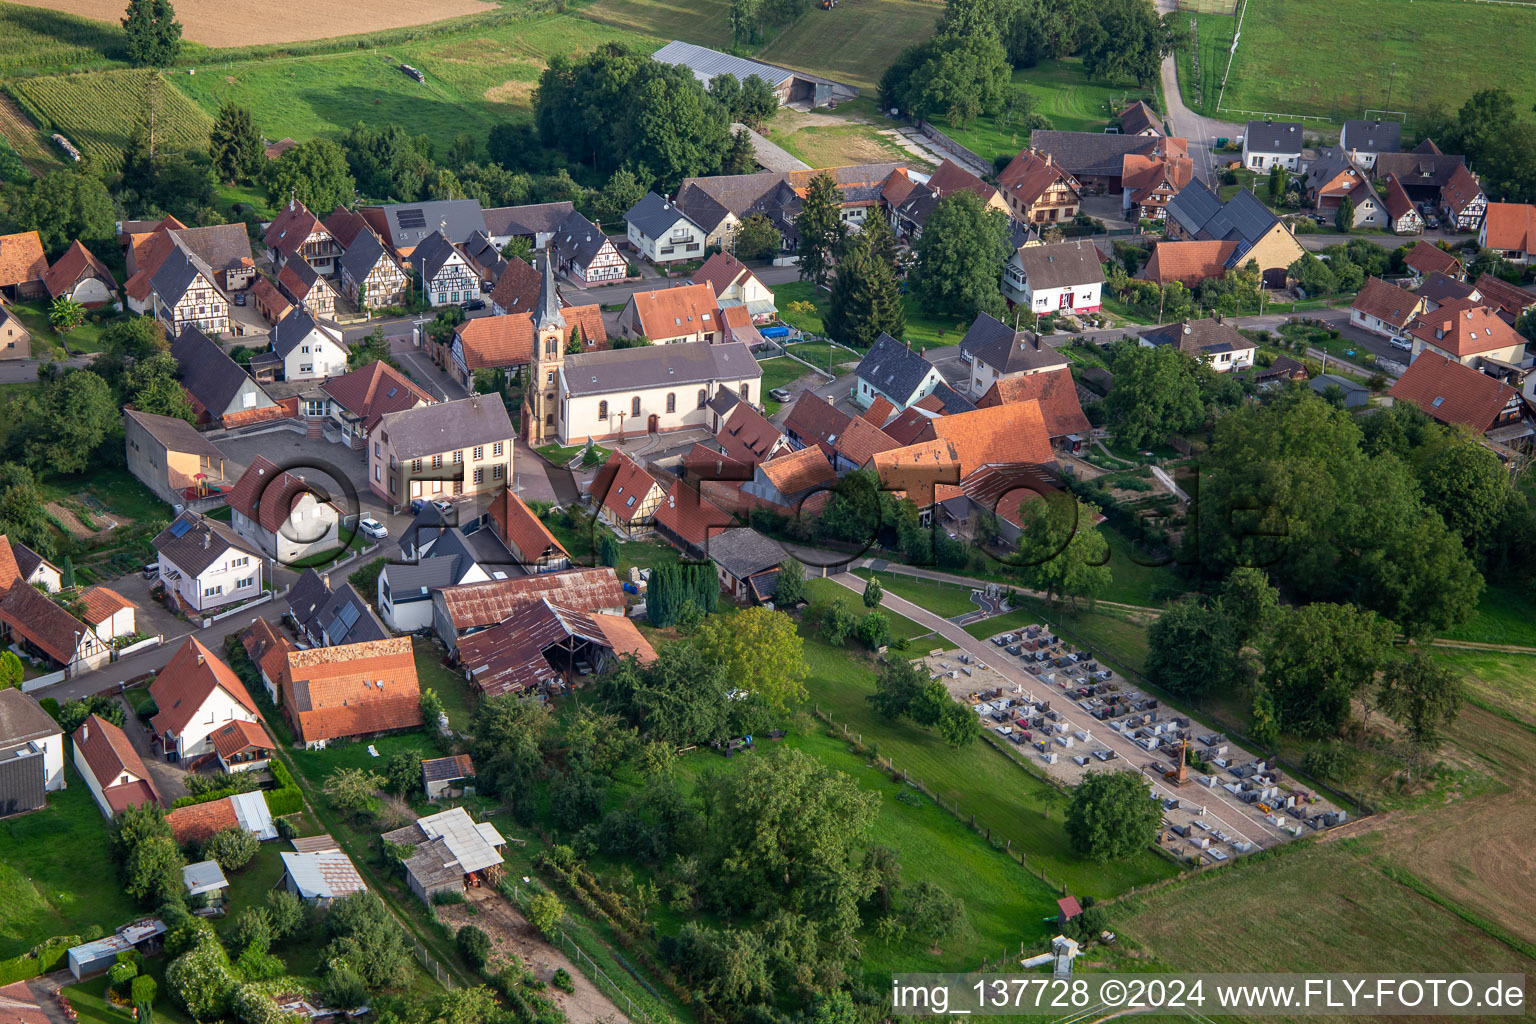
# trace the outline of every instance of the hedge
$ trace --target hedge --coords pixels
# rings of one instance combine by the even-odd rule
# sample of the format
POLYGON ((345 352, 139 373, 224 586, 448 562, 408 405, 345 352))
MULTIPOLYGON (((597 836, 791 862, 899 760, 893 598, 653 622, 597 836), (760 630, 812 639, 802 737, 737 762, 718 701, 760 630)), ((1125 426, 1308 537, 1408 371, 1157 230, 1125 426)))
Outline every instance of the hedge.
POLYGON ((35 955, 25 954, 0 962, 0 986, 40 976, 50 972, 67 956, 68 948, 62 945, 45 949, 35 955))
POLYGON ((303 797, 291 773, 283 762, 274 758, 269 764, 269 770, 279 784, 279 788, 265 792, 270 814, 275 817, 302 812, 304 808, 303 797))

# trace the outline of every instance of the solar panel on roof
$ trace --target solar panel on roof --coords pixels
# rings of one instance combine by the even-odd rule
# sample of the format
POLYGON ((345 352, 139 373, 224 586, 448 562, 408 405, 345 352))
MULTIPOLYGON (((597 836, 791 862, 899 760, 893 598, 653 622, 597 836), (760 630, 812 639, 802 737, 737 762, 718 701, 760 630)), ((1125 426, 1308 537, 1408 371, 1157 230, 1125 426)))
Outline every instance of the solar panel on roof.
POLYGON ((398 224, 403 228, 423 228, 426 224, 424 211, 418 208, 400 210, 397 214, 398 224))
POLYGON ((342 624, 344 630, 349 631, 352 627, 358 621, 360 613, 356 605, 349 604, 345 604, 338 610, 337 617, 342 624))
POLYGON ((177 521, 171 525, 170 530, 172 537, 179 538, 186 534, 191 528, 192 524, 190 521, 182 519, 177 521))

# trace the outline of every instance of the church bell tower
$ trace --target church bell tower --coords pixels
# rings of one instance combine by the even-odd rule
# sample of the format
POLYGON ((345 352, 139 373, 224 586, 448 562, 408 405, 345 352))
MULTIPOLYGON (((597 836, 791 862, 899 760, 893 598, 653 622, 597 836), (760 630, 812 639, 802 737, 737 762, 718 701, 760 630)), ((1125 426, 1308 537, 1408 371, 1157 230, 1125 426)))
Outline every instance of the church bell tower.
POLYGON ((560 371, 563 366, 567 341, 567 326, 560 309, 554 274, 552 249, 546 248, 543 258, 542 275, 537 303, 532 313, 533 347, 530 376, 524 390, 524 440, 533 448, 547 443, 556 436, 559 412, 558 393, 560 371))

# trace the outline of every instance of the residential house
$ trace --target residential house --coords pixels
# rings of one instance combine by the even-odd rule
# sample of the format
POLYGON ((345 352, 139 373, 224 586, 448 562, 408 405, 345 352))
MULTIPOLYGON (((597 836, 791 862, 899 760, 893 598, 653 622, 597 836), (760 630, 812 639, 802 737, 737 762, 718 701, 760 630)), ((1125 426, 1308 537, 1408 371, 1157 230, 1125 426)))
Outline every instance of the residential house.
MULTIPOLYGON (((493 314, 499 316, 515 313, 528 313, 536 308, 540 294, 541 274, 531 264, 515 256, 508 260, 489 297, 493 314)), ((557 288, 555 297, 562 308, 566 305, 557 288)))
POLYGON ((513 238, 527 238, 535 252, 547 247, 562 223, 574 210, 573 204, 569 201, 487 209, 483 211, 484 227, 493 245, 503 247, 513 238))
POLYGON ((1455 256, 1433 244, 1421 240, 1415 244, 1404 259, 1404 268, 1410 272, 1413 277, 1419 278, 1438 273, 1458 280, 1463 277, 1464 271, 1460 262, 1455 256))
POLYGON ((734 307, 744 307, 752 323, 762 323, 773 319, 777 313, 773 292, 764 285, 754 272, 734 256, 725 252, 717 252, 709 258, 690 280, 693 285, 708 285, 715 296, 716 304, 722 313, 734 307))
POLYGON ((1423 351, 1430 351, 1475 368, 1484 360, 1492 360, 1518 367, 1526 364, 1525 351, 1526 339, 1519 334, 1492 309, 1463 300, 1449 300, 1440 306, 1419 316, 1408 330, 1413 339, 1413 356, 1416 360, 1423 351))
MULTIPOLYGON (((753 406, 738 399, 730 403, 730 409, 723 417, 715 436, 715 441, 728 457, 745 464, 767 460, 782 451, 793 449, 790 440, 759 411, 753 406)), ((727 399, 734 398, 729 392, 721 392, 716 401, 723 397, 727 399)))
POLYGON ((1176 282, 1192 289, 1206 279, 1222 277, 1233 262, 1240 245, 1239 241, 1175 241, 1154 243, 1152 253, 1146 264, 1137 272, 1136 277, 1163 286, 1176 282))
POLYGON ((625 337, 646 338, 656 345, 696 342, 713 343, 722 339, 723 326, 715 294, 708 284, 690 284, 677 287, 632 293, 620 317, 620 331, 625 337))
POLYGON ((856 405, 865 409, 879 396, 883 396, 900 411, 930 394, 943 379, 937 369, 919 352, 913 352, 909 343, 903 343, 883 332, 861 359, 855 374, 856 380, 853 397, 856 405))
POLYGON ((276 746, 261 722, 236 719, 216 729, 209 738, 214 748, 217 760, 221 770, 229 773, 265 770, 272 759, 276 746))
POLYGON ((31 335, 14 313, 0 304, 0 361, 14 359, 25 359, 31 357, 31 335))
POLYGON ((118 286, 111 270, 77 239, 43 276, 43 285, 49 297, 54 300, 62 298, 73 300, 91 310, 117 304, 119 296, 118 286))
POLYGON ((335 317, 337 294, 335 286, 303 260, 293 259, 284 264, 277 274, 276 281, 278 291, 295 306, 302 308, 317 317, 335 317))
POLYGON ((1191 262, 1172 251, 1164 252, 1165 247, 1195 241, 1203 242, 1236 243, 1222 261, 1223 271, 1245 266, 1250 260, 1257 264, 1267 287, 1284 287, 1288 267, 1305 253, 1287 226, 1248 189, 1241 189, 1224 203, 1204 182, 1194 181, 1171 200, 1167 206, 1168 242, 1159 242, 1153 258, 1186 266, 1191 262))
POLYGON ((1050 224, 1072 221, 1080 208, 1082 196, 1081 187, 1075 178, 1055 162, 1051 153, 1040 154, 1031 149, 1022 151, 998 174, 998 187, 1014 220, 1028 224, 1050 224))
POLYGON ((1037 334, 1027 331, 1018 331, 987 313, 980 313, 960 342, 960 355, 970 364, 969 393, 978 397, 985 395, 996 381, 1066 368, 1070 362, 1056 349, 1043 343, 1037 334))
POLYGON ((497 396, 471 398, 429 405, 383 414, 369 434, 369 484, 374 493, 395 505, 406 505, 416 498, 466 495, 493 492, 512 479, 513 428, 504 404, 497 396))
POLYGON ((1389 219, 1390 230, 1395 234, 1419 234, 1425 229, 1425 222, 1423 217, 1409 196, 1396 174, 1391 174, 1385 179, 1386 189, 1384 199, 1389 219))
POLYGON ((754 507, 767 507, 772 511, 795 518, 814 515, 820 511, 837 481, 836 469, 818 444, 749 466, 751 478, 745 481, 700 481, 700 493, 729 511, 744 514, 754 507))
POLYGON ((247 289, 253 284, 257 276, 250 242, 245 225, 240 223, 188 228, 173 217, 168 217, 142 231, 134 231, 127 236, 125 248, 126 269, 130 276, 124 287, 129 308, 136 312, 146 312, 154 308, 154 280, 166 259, 180 247, 192 253, 207 270, 213 286, 226 294, 247 289))
POLYGON ((342 247, 319 218, 294 197, 267 226, 263 240, 269 260, 277 267, 284 267, 293 259, 303 260, 316 274, 326 277, 335 277, 337 268, 336 264, 343 251, 342 247))
POLYGON ((151 313, 163 324, 170 338, 177 338, 187 329, 217 333, 230 331, 228 298, 217 284, 212 268, 184 243, 179 236, 172 234, 169 250, 150 279, 147 307, 134 311, 151 313))
POLYGON ((762 370, 746 344, 693 342, 594 352, 567 357, 558 372, 558 424, 556 431, 560 444, 569 446, 588 442, 663 433, 713 424, 713 416, 707 402, 722 389, 732 390, 745 402, 752 402, 759 391, 762 370))
POLYGON ((249 600, 262 593, 264 558, 259 548, 242 538, 228 525, 186 510, 151 542, 157 553, 159 582, 176 597, 180 606, 191 613, 216 611, 223 605, 249 600))
POLYGON ((1407 331, 1416 316, 1423 311, 1425 303, 1421 297, 1393 283, 1371 276, 1360 290, 1351 306, 1350 321, 1354 326, 1386 338, 1408 343, 1407 331))
POLYGON ((136 605, 115 591, 104 586, 98 585, 87 588, 80 593, 80 599, 83 609, 82 619, 92 628, 103 641, 109 642, 117 638, 132 636, 136 631, 136 605))
POLYGON ((131 806, 162 803, 162 799, 142 759, 120 727, 93 713, 72 735, 73 763, 105 817, 111 820, 131 806))
POLYGON ((1350 153, 1338 146, 1325 148, 1309 167, 1304 178, 1304 192, 1316 213, 1334 218, 1346 197, 1354 204, 1352 226, 1365 226, 1384 227, 1390 223, 1386 205, 1371 185, 1368 171, 1354 162, 1350 153))
POLYGON ((409 636, 303 650, 282 642, 264 653, 260 668, 274 690, 298 740, 308 749, 322 749, 332 740, 376 735, 421 727, 423 720, 420 704, 420 688, 409 636))
POLYGON ((409 278, 394 257, 371 228, 365 224, 336 262, 339 271, 338 282, 341 289, 352 303, 361 309, 377 309, 404 305, 407 300, 409 278))
POLYGON ((1075 240, 1052 244, 1019 247, 1005 265, 1002 280, 1004 296, 1041 317, 1048 314, 1087 314, 1100 310, 1104 273, 1098 250, 1091 240, 1075 240))
POLYGON ((283 890, 292 893, 311 905, 328 907, 336 900, 367 890, 367 886, 351 861, 327 835, 292 840, 296 848, 303 844, 308 847, 318 841, 327 847, 323 849, 307 849, 280 853, 285 873, 279 883, 283 890))
POLYGON ((218 728, 234 720, 259 721, 259 711, 244 685, 228 666, 195 637, 188 637, 148 688, 159 711, 150 721, 153 742, 170 761, 191 761, 212 750, 210 737, 218 728))
MULTIPOLYGON (((178 844, 185 846, 204 843, 215 834, 237 828, 264 842, 277 838, 278 833, 263 791, 256 790, 235 794, 215 800, 178 806, 165 815, 165 820, 178 844)), ((216 740, 223 739, 227 748, 241 742, 266 745, 266 749, 256 746, 246 749, 253 759, 231 763, 235 767, 224 767, 226 771, 253 770, 270 763, 271 741, 260 724, 237 719, 218 729, 213 735, 216 740), (268 757, 261 761, 262 753, 268 757)), ((221 766, 226 764, 216 742, 212 759, 221 766)))
POLYGON ((655 512, 665 496, 665 490, 658 481, 637 462, 622 452, 614 451, 590 484, 589 494, 597 511, 598 519, 627 540, 650 534, 655 512))
POLYGON ((439 553, 415 556, 415 561, 395 561, 387 564, 378 576, 376 597, 381 619, 389 628, 398 632, 412 632, 432 626, 432 590, 488 580, 492 577, 476 562, 473 554, 460 541, 462 534, 454 528, 445 536, 439 553))
POLYGON ((570 555, 549 529, 510 487, 506 487, 493 498, 489 511, 497 535, 521 568, 531 574, 563 571, 572 565, 570 555))
POLYGON ((337 647, 389 638, 389 634, 359 592, 347 581, 333 591, 328 573, 323 576, 314 569, 306 569, 289 591, 289 616, 301 640, 313 647, 337 647))
POLYGON ((1118 114, 1120 134, 1128 136, 1160 137, 1164 135, 1162 118, 1145 102, 1138 99, 1118 114))
POLYGON ((228 428, 288 416, 288 411, 272 399, 218 343, 196 328, 189 328, 172 341, 170 350, 180 366, 182 387, 188 394, 200 425, 228 428))
POLYGON ((321 384, 320 389, 327 397, 324 412, 340 429, 342 441, 359 450, 365 448, 367 435, 385 414, 432 404, 436 399, 398 370, 381 361, 374 362, 332 378, 321 384))
MULTIPOLYGON (((835 408, 830 397, 824 398, 810 391, 800 393, 783 422, 785 433, 795 451, 810 446, 818 446, 828 461, 835 457, 835 443, 853 417, 835 408)), ((878 396, 869 404, 869 408, 896 408, 888 399, 878 396)))
POLYGON ((1047 432, 1053 444, 1075 447, 1090 433, 1091 426, 1082 409, 1075 381, 1068 366, 1048 371, 997 379, 978 401, 979 409, 1019 402, 1032 401, 1038 403, 1047 432))
POLYGON ((969 474, 957 485, 941 483, 935 486, 935 501, 931 514, 934 525, 958 536, 966 536, 984 544, 1000 541, 1004 551, 1015 552, 1024 531, 1023 509, 1031 500, 1060 492, 1059 480, 1044 467, 1024 465, 986 466, 969 474), (979 535, 983 524, 996 530, 989 535, 979 535))
POLYGON ((1505 321, 1514 325, 1524 312, 1536 306, 1536 293, 1509 283, 1488 273, 1483 273, 1474 284, 1477 301, 1496 310, 1505 321))
POLYGON ((694 182, 680 188, 675 202, 706 234, 706 247, 717 247, 724 251, 733 249, 736 231, 744 218, 728 208, 694 182))
POLYGON ((0 690, 0 818, 41 808, 46 804, 46 793, 66 788, 63 735, 59 725, 39 704, 35 698, 13 687, 0 690))
POLYGON ((259 314, 270 324, 278 322, 294 308, 292 300, 267 277, 260 276, 250 290, 250 296, 256 307, 259 314))
POLYGON ((1299 170, 1303 146, 1303 132, 1301 123, 1291 122, 1277 122, 1267 119, 1263 121, 1248 121, 1242 143, 1242 163, 1245 168, 1257 171, 1266 171, 1277 165, 1293 172, 1299 170))
MULTIPOLYGON (((510 375, 533 362, 535 335, 532 312, 525 311, 472 319, 455 327, 451 351, 450 370, 466 390, 473 390, 474 372, 483 369, 497 370, 510 375)), ((571 333, 582 352, 608 349, 609 341, 600 305, 562 306, 560 313, 569 332, 564 343, 569 349, 571 333)))
POLYGON ((508 263, 484 231, 477 231, 459 248, 479 278, 482 293, 490 292, 508 263))
POLYGON ((980 198, 985 208, 1011 213, 1010 207, 999 190, 951 160, 945 159, 926 182, 915 183, 901 170, 894 172, 882 190, 882 195, 890 209, 890 219, 895 233, 902 238, 917 239, 923 226, 944 197, 960 191, 970 191, 980 198))
POLYGON ((285 566, 311 555, 340 548, 341 509, 326 496, 325 490, 306 483, 303 475, 282 470, 265 456, 257 455, 227 495, 228 504, 232 512, 232 526, 238 535, 285 566))
POLYGON ((1451 179, 1457 168, 1465 166, 1464 156, 1443 154, 1428 141, 1410 153, 1382 153, 1378 155, 1373 170, 1378 181, 1395 174, 1414 203, 1431 203, 1438 207, 1441 201, 1443 188, 1451 179))
POLYGON ((275 326, 271 333, 272 351, 282 359, 283 379, 291 381, 335 377, 347 373, 347 348, 340 329, 332 323, 319 321, 304 308, 295 308, 275 326))
POLYGON ((737 528, 724 531, 710 538, 709 557, 716 567, 722 590, 735 601, 756 604, 770 601, 775 597, 781 564, 789 560, 792 555, 780 543, 749 528, 737 528))
POLYGON ((1369 170, 1375 166, 1379 154, 1386 153, 1395 154, 1401 152, 1401 123, 1393 121, 1367 120, 1345 120, 1340 139, 1340 148, 1351 154, 1358 165, 1369 170))
POLYGON ((11 542, 10 546, 13 559, 18 571, 20 581, 30 586, 40 588, 46 593, 53 594, 58 593, 62 586, 62 573, 59 567, 28 546, 20 542, 11 542))
POLYGON ((418 819, 414 824, 384 833, 380 839, 391 848, 407 848, 410 852, 400 858, 409 888, 430 907, 438 895, 461 894, 466 888, 495 885, 503 875, 501 850, 505 841, 490 822, 475 823, 465 809, 457 807, 418 819))
POLYGON ((444 797, 473 794, 475 788, 470 784, 475 777, 475 769, 470 754, 457 754, 446 757, 423 759, 422 766, 424 791, 429 801, 436 801, 444 797))
POLYGON ((580 684, 581 677, 605 673, 627 654, 644 664, 654 661, 657 655, 632 622, 623 615, 593 614, 557 605, 547 598, 542 598, 515 612, 505 621, 461 639, 456 657, 468 680, 485 696, 516 694, 546 695, 549 691, 580 684))
POLYGON ((565 274, 581 287, 625 279, 628 273, 628 262, 602 230, 577 211, 572 211, 562 222, 553 239, 553 250, 559 271, 565 274))
POLYGON ((1500 441, 1531 433, 1520 392, 1507 384, 1464 363, 1447 358, 1433 350, 1420 353, 1392 387, 1390 393, 1394 400, 1410 402, 1432 417, 1446 424, 1464 426, 1480 434, 1502 435, 1500 441))
POLYGON ((1252 368, 1256 352, 1256 346, 1231 325, 1224 322, 1219 313, 1211 317, 1152 328, 1139 333, 1139 344, 1144 347, 1172 346, 1193 357, 1205 361, 1215 372, 1222 373, 1252 368))
POLYGON ((457 649, 459 638, 502 622, 518 611, 546 598, 556 606, 593 614, 623 615, 626 604, 624 592, 612 568, 601 567, 543 574, 440 588, 433 591, 433 627, 451 654, 457 649))
POLYGON ((1439 207, 1448 227, 1462 231, 1480 231, 1489 204, 1480 184, 1463 163, 1455 166, 1449 179, 1441 190, 1439 207))
POLYGON ((974 475, 996 466, 1023 467, 1053 466, 1055 459, 1039 402, 1024 401, 933 418, 926 424, 920 440, 910 445, 876 454, 869 465, 878 474, 882 489, 902 492, 915 503, 923 524, 931 524, 936 502, 953 494, 947 487, 963 487, 974 475))
POLYGON ((477 231, 484 231, 486 227, 483 213, 478 200, 460 199, 391 204, 359 208, 358 213, 402 262, 410 260, 417 248, 425 244, 433 234, 442 234, 447 241, 455 245, 464 243, 477 231))
POLYGON ((1478 243, 1480 247, 1495 250, 1502 259, 1517 263, 1528 264, 1536 261, 1536 204, 1487 203, 1485 220, 1479 227, 1478 243))
POLYGON ((1187 140, 1180 137, 1159 138, 1146 136, 1038 129, 1031 132, 1029 148, 1038 154, 1050 154, 1054 164, 1076 181, 1080 190, 1087 194, 1119 194, 1123 187, 1124 156, 1129 153, 1160 154, 1170 157, 1187 156, 1187 140))
POLYGON ((48 269, 48 264, 38 232, 34 230, 0 236, 0 293, 10 300, 42 298, 46 293, 44 278, 48 269))
POLYGON ((1167 203, 1193 179, 1193 160, 1186 155, 1166 153, 1157 148, 1147 153, 1126 153, 1122 159, 1121 184, 1123 213, 1129 218, 1159 221, 1165 219, 1167 203))
POLYGON ((452 305, 478 297, 480 293, 477 276, 461 252, 440 232, 434 232, 413 249, 409 259, 410 265, 420 278, 423 295, 431 306, 452 305))
POLYGON ((649 192, 625 213, 628 240, 631 247, 655 264, 664 264, 702 258, 706 235, 705 231, 692 221, 668 200, 654 192, 649 192))
POLYGON ((127 467, 137 479, 168 504, 180 504, 209 493, 217 493, 233 482, 225 477, 225 458, 223 453, 185 420, 141 412, 131 408, 124 408, 123 424, 127 467))
POLYGON ((706 232, 708 244, 720 244, 727 249, 741 220, 762 215, 780 233, 785 251, 795 251, 799 240, 794 221, 803 206, 803 198, 812 180, 822 174, 830 175, 839 192, 839 218, 851 230, 857 230, 871 213, 878 213, 885 201, 881 191, 898 171, 905 177, 903 164, 883 163, 790 171, 765 171, 747 174, 685 178, 679 187, 677 206, 706 232))
POLYGON ((8 633, 11 641, 21 649, 44 659, 69 678, 103 667, 110 661, 110 648, 92 629, 32 586, 13 582, 0 602, 0 633, 8 633))
POLYGON ((678 549, 686 557, 696 559, 706 558, 712 538, 721 531, 736 525, 732 515, 702 496, 697 489, 678 479, 673 481, 663 502, 656 510, 654 520, 656 534, 678 549))

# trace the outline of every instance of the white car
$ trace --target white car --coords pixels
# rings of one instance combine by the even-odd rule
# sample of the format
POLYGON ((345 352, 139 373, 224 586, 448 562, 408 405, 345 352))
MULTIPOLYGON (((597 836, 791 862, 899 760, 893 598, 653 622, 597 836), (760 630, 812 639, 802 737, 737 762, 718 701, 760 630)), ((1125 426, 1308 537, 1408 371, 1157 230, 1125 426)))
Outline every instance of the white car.
POLYGON ((388 537, 388 530, 381 522, 370 517, 365 517, 359 521, 358 527, 360 531, 369 537, 376 539, 383 539, 388 537))

